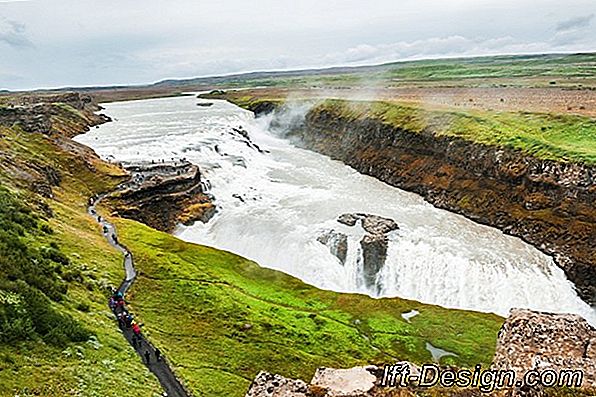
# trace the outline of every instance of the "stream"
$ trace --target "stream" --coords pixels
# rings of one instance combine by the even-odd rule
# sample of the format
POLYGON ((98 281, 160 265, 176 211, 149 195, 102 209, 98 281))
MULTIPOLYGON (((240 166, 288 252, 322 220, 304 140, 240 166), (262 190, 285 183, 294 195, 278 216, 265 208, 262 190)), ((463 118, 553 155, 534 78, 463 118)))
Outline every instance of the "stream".
POLYGON ((105 112, 115 120, 74 139, 91 147, 104 159, 126 163, 180 159, 185 158, 201 167, 205 187, 214 197, 218 212, 209 222, 179 227, 175 233, 181 239, 230 251, 251 259, 266 267, 280 270, 321 288, 344 292, 357 292, 376 296, 397 296, 448 307, 492 312, 505 316, 512 307, 579 314, 596 325, 596 312, 578 297, 571 283, 549 257, 521 240, 426 203, 421 197, 390 186, 325 156, 299 148, 269 130, 267 118, 254 119, 252 114, 226 102, 213 100, 213 106, 196 106, 197 102, 207 102, 191 96, 104 104, 105 112), (349 227, 335 221, 343 213, 363 213, 379 215, 396 221, 400 228, 388 234, 389 242, 386 262, 377 276, 378 289, 372 290, 363 283, 363 264, 360 242, 364 232, 361 226, 349 227), (347 256, 344 264, 316 239, 331 228, 347 235, 347 256), (251 143, 238 131, 248 131, 251 143))

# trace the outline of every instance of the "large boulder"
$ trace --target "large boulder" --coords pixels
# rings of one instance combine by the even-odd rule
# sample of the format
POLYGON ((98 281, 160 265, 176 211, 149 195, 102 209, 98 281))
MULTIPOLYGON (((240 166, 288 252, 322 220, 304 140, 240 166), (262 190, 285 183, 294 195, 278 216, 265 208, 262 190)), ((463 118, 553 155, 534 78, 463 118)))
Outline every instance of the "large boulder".
POLYGON ((596 329, 580 316, 571 314, 558 314, 537 312, 524 309, 512 309, 510 314, 499 331, 496 351, 492 367, 496 369, 511 370, 515 371, 517 379, 521 379, 528 370, 536 370, 540 371, 551 370, 558 372, 562 370, 578 370, 583 372, 583 382, 581 387, 588 388, 596 388, 596 329))

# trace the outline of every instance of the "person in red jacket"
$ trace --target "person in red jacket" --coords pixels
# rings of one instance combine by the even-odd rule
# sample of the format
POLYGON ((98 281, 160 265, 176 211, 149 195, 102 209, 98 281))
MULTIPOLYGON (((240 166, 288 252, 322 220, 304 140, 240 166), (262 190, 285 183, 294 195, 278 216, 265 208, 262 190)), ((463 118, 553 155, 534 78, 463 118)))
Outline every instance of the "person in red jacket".
POLYGON ((137 322, 133 323, 132 328, 133 332, 136 336, 140 336, 141 330, 137 322))

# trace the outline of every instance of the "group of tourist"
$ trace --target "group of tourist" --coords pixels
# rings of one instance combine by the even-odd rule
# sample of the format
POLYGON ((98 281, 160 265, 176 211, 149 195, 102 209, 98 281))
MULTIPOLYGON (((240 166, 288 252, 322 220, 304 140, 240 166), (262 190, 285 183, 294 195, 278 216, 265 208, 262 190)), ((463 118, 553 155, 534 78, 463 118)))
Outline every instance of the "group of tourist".
POLYGON ((108 303, 110 308, 116 317, 120 328, 125 334, 131 333, 130 341, 134 349, 144 356, 146 364, 150 364, 152 359, 151 350, 155 358, 155 362, 161 361, 161 351, 157 348, 154 349, 142 336, 140 324, 134 320, 133 315, 127 310, 125 301, 123 295, 120 291, 118 291, 111 296, 108 303))

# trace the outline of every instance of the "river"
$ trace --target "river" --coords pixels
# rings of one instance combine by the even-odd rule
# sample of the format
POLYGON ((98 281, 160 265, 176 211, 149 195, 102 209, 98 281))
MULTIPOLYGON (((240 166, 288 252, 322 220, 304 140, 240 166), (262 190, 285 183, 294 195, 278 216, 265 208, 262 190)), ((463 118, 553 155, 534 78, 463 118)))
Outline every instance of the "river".
POLYGON ((123 163, 178 158, 184 158, 200 166, 206 183, 218 209, 216 215, 209 222, 179 227, 175 234, 183 240, 224 249, 254 260, 263 266, 283 271, 321 288, 345 292, 360 292, 375 296, 397 296, 448 307, 492 312, 506 316, 510 308, 519 307, 545 311, 577 313, 596 325, 596 312, 577 296, 572 285, 550 257, 519 239, 504 234, 496 229, 477 224, 461 216, 435 208, 416 195, 397 189, 322 155, 299 148, 268 130, 268 118, 254 119, 252 114, 226 102, 216 100, 211 107, 199 107, 194 96, 106 104, 105 112, 115 120, 76 138, 80 142, 93 148, 102 158, 123 163), (364 230, 341 225, 336 222, 338 215, 350 212, 370 213, 394 219, 400 228, 390 234, 386 264, 378 275, 380 293, 367 290, 362 279, 362 262, 358 244, 364 230), (329 229, 340 230, 348 235, 348 255, 345 266, 316 238, 329 229), (260 150, 246 143, 246 139, 232 128, 243 128, 260 150))

